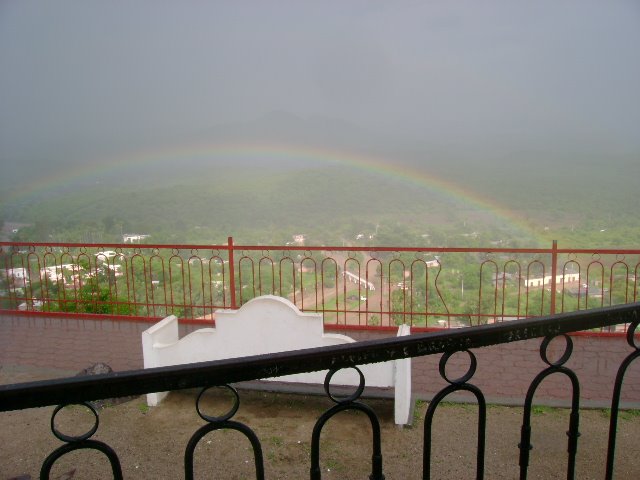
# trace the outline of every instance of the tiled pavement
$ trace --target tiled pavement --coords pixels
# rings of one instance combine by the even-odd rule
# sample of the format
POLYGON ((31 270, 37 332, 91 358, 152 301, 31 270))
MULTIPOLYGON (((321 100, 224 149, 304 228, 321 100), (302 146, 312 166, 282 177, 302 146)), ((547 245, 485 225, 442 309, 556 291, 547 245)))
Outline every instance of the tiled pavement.
POLYGON ((0 366, 13 367, 58 370, 66 372, 78 372, 98 362, 106 363, 115 371, 119 371, 143 368, 141 333, 153 324, 148 322, 104 319, 76 319, 56 317, 0 315, 0 366))

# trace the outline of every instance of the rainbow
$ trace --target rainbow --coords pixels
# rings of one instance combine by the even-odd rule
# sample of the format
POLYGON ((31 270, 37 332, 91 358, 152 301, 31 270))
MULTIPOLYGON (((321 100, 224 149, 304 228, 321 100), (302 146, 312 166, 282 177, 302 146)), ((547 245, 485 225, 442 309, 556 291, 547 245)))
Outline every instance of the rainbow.
POLYGON ((499 221, 516 229, 528 238, 537 241, 543 240, 522 219, 503 205, 490 198, 437 176, 409 166, 392 162, 374 155, 357 153, 352 151, 285 144, 218 144, 193 145, 159 150, 143 150, 113 157, 97 159, 43 178, 36 179, 14 191, 3 202, 12 203, 37 195, 41 197, 49 192, 74 182, 91 180, 102 175, 123 172, 132 167, 157 167, 163 165, 175 165, 177 161, 184 162, 196 160, 205 160, 209 162, 220 160, 258 158, 264 161, 286 159, 296 161, 310 161, 320 165, 331 165, 344 166, 398 180, 407 184, 429 189, 448 199, 480 210, 487 211, 499 221))

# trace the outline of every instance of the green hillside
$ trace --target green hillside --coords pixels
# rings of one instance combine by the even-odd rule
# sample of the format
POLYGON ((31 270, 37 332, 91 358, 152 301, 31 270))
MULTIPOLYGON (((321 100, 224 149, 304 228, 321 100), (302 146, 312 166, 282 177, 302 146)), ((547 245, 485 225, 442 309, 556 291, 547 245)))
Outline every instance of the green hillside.
POLYGON ((640 167, 630 164, 623 170, 613 170, 598 162, 570 172, 550 165, 532 164, 512 169, 507 165, 492 165, 488 168, 435 165, 438 175, 460 185, 469 185, 469 197, 479 193, 512 210, 512 216, 520 219, 516 228, 492 210, 417 183, 345 167, 252 167, 247 165, 214 169, 206 166, 187 166, 177 174, 133 174, 117 176, 55 192, 45 192, 13 204, 4 203, 4 220, 32 224, 19 232, 16 238, 33 241, 120 242, 122 232, 148 233, 155 243, 220 243, 232 234, 241 243, 287 243, 295 233, 304 233, 316 244, 352 243, 358 235, 378 235, 371 242, 376 244, 457 246, 469 244, 485 246, 499 241, 504 245, 532 247, 557 239, 568 246, 636 247, 640 223, 636 213, 640 208, 635 186, 640 167))

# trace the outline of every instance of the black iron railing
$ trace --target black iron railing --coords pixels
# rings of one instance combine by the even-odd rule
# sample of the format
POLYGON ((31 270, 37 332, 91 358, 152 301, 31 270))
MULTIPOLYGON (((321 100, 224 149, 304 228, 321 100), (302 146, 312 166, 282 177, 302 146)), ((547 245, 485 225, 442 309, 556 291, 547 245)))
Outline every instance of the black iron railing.
MULTIPOLYGON (((560 374, 570 378, 572 403, 568 440, 567 478, 574 478, 575 456, 578 447, 580 394, 578 376, 565 365, 572 352, 572 341, 568 333, 622 324, 627 324, 627 341, 632 350, 619 368, 612 397, 606 478, 612 480, 620 393, 627 368, 640 354, 640 346, 636 341, 636 330, 640 322, 640 303, 461 329, 435 332, 335 346, 177 366, 0 386, 0 412, 53 405, 85 404, 95 414, 96 424, 87 434, 74 437, 61 434, 52 426, 53 433, 66 444, 54 451, 43 463, 41 478, 47 478, 54 462, 70 451, 81 449, 95 449, 106 455, 112 467, 114 479, 123 478, 117 453, 107 445, 90 438, 98 428, 98 413, 87 401, 162 391, 223 386, 238 382, 329 369, 325 384, 325 392, 337 404, 319 417, 313 432, 310 473, 310 479, 320 479, 318 437, 323 426, 330 417, 340 411, 349 409, 363 411, 371 421, 373 438, 371 479, 383 479, 383 461, 381 453, 379 421, 374 411, 358 400, 365 386, 364 375, 354 395, 344 398, 335 398, 330 391, 331 375, 341 368, 355 368, 359 365, 426 355, 443 354, 440 361, 440 375, 449 385, 437 394, 430 403, 424 425, 423 478, 430 478, 431 452, 431 422, 439 403, 451 393, 461 390, 469 391, 476 397, 479 408, 476 478, 484 478, 484 427, 486 420, 485 400, 481 389, 470 383, 476 370, 477 361, 472 349, 536 338, 543 338, 540 350, 541 358, 548 366, 532 382, 525 400, 520 448, 520 479, 527 478, 528 461, 532 448, 530 441, 532 398, 539 384, 550 375, 560 374), (461 378, 449 379, 446 373, 447 360, 456 352, 466 352, 470 358, 469 370, 461 378), (549 360, 546 350, 550 340, 562 335, 567 343, 565 351, 557 361, 549 360)), ((260 440, 249 427, 232 419, 239 405, 238 393, 233 389, 235 403, 228 413, 219 417, 207 416, 201 412, 198 399, 195 409, 208 424, 195 432, 185 449, 185 477, 193 478, 193 450, 205 434, 217 429, 235 429, 248 437, 254 450, 256 478, 265 478, 260 440)))

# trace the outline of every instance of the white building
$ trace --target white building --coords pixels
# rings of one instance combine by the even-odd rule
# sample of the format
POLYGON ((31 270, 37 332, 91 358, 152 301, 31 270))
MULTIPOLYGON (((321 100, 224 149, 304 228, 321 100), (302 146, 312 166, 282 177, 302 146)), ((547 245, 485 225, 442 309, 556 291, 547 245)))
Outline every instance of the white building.
POLYGON ((17 281, 29 284, 30 281, 27 269, 23 267, 19 267, 17 268, 13 268, 2 270, 2 277, 8 280, 13 282, 17 281))
POLYGON ((109 250, 105 250, 107 251, 100 251, 95 254, 97 260, 101 260, 103 261, 106 259, 110 259, 116 256, 117 252, 109 250))
POLYGON ((343 271, 343 277, 349 282, 358 284, 368 290, 374 291, 375 287, 373 283, 367 281, 359 276, 347 271, 343 271))
POLYGON ((111 264, 106 266, 108 270, 112 271, 115 277, 120 277, 124 275, 123 271, 122 270, 122 265, 116 264, 111 264))
POLYGON ((149 237, 150 237, 150 235, 142 234, 123 234, 123 242, 126 243, 139 243, 143 240, 149 237))
MULTIPOLYGON (((542 287, 545 285, 551 285, 552 275, 547 275, 543 277, 529 278, 523 278, 524 286, 527 287, 542 287)), ((566 283, 579 282, 579 273, 568 273, 563 275, 562 274, 556 275, 556 285, 562 285, 563 281, 566 283)))
POLYGON ((52 282, 62 281, 66 269, 68 274, 72 274, 74 270, 75 264, 63 264, 59 266, 56 265, 54 266, 45 267, 40 270, 40 276, 43 278, 48 278, 49 281, 52 282))

